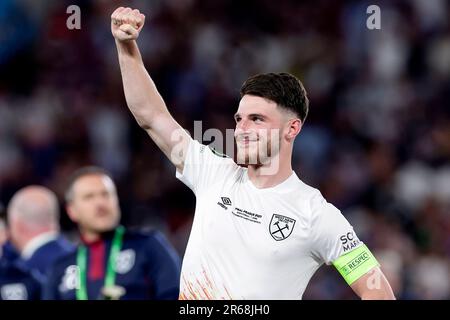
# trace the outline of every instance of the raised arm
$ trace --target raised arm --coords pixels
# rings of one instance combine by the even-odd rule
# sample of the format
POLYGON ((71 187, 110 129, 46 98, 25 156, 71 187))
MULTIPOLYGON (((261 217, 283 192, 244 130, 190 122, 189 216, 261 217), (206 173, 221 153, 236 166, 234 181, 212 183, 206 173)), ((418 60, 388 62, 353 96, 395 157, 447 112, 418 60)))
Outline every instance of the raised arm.
POLYGON ((189 143, 191 138, 188 134, 174 119, 169 112, 163 100, 150 76, 146 70, 142 60, 136 40, 145 23, 145 16, 137 10, 120 7, 114 11, 111 17, 111 30, 115 39, 126 101, 129 108, 138 123, 148 134, 157 145, 176 167, 179 172, 183 172, 184 161, 189 143))

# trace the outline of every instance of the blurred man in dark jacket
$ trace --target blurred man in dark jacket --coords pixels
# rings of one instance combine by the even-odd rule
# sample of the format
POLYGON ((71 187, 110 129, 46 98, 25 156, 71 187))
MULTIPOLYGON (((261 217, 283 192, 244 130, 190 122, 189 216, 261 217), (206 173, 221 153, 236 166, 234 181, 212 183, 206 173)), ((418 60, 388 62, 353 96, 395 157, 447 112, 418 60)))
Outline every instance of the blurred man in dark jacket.
POLYGON ((0 259, 0 300, 38 300, 41 298, 42 288, 42 283, 43 279, 34 271, 30 270, 25 266, 18 253, 10 242, 6 242, 1 248, 0 259))
POLYGON ((74 173, 69 182, 66 194, 66 207, 69 217, 78 225, 81 239, 77 251, 59 260, 51 271, 49 280, 44 289, 44 299, 60 300, 133 299, 131 300, 150 299, 160 300, 167 299, 177 299, 179 292, 180 263, 178 255, 162 234, 156 231, 144 233, 127 230, 119 224, 121 214, 116 189, 114 183, 108 174, 100 168, 92 167, 85 167, 74 173))
POLYGON ((0 202, 0 300, 38 300, 41 295, 41 282, 18 262, 20 257, 17 251, 7 239, 8 237, 8 233, 4 217, 2 204, 0 202))

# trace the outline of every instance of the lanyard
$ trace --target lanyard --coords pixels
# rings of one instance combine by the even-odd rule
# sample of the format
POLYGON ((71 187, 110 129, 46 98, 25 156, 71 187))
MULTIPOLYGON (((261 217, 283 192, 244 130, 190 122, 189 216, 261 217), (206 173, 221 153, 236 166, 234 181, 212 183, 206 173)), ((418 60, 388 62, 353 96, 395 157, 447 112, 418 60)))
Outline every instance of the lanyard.
MULTIPOLYGON (((121 249, 123 241, 123 236, 125 229, 122 225, 116 228, 114 236, 112 242, 109 257, 108 257, 106 273, 105 278, 105 287, 114 286, 116 273, 115 270, 115 265, 118 253, 121 249)), ((79 275, 78 280, 79 285, 76 291, 76 300, 88 300, 87 287, 87 250, 86 246, 82 245, 78 248, 77 257, 77 263, 79 271, 79 275)))

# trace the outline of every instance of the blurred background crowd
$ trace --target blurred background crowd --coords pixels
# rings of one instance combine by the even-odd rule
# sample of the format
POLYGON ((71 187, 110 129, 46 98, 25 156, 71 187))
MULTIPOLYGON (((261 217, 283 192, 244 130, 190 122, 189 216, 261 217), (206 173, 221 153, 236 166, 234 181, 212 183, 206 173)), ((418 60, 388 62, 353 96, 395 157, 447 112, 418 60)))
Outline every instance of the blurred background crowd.
MULTIPOLYGON (((112 173, 117 184, 125 226, 157 228, 164 232, 182 256, 185 248, 194 212, 195 198, 191 191, 175 178, 175 169, 134 121, 125 104, 114 41, 110 32, 110 15, 117 6, 135 6, 148 17, 139 42, 145 64, 176 120, 192 133, 194 120, 203 120, 202 128, 234 128, 233 115, 238 105, 240 86, 247 77, 256 73, 288 71, 299 77, 306 87, 310 100, 310 114, 295 146, 294 169, 303 181, 321 190, 326 199, 338 207, 353 225, 357 233, 378 257, 398 299, 450 299, 450 4, 444 0, 340 1, 280 1, 264 0, 241 1, 219 0, 62 1, 0 0, 0 201, 4 209, 16 190, 30 184, 45 185, 59 194, 62 211, 65 179, 76 169, 87 164, 99 165, 112 173), (66 7, 75 3, 81 7, 81 30, 68 30, 66 7), (372 3, 381 7, 381 30, 366 29, 367 8, 372 3)), ((319 269, 305 292, 304 299, 356 299, 355 295, 332 267, 319 269)), ((63 213, 61 219, 62 230, 70 239, 75 237, 75 227, 63 213)), ((3 239, 4 222, 0 221, 0 243, 3 239)))

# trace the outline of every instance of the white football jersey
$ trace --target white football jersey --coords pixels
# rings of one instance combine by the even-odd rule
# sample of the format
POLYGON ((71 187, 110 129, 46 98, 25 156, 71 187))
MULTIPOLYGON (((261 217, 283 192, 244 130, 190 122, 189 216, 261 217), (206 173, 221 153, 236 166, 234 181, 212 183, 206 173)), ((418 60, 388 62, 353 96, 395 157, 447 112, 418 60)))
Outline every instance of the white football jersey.
POLYGON ((183 172, 175 175, 196 194, 196 206, 193 224, 183 261, 180 285, 180 299, 301 299, 307 285, 314 273, 323 263, 330 264, 342 255, 349 252, 362 244, 355 235, 352 227, 337 208, 327 202, 318 190, 307 185, 300 180, 295 173, 275 187, 260 189, 254 186, 248 177, 246 168, 239 166, 230 158, 222 156, 208 147, 192 139, 187 152, 183 172))

